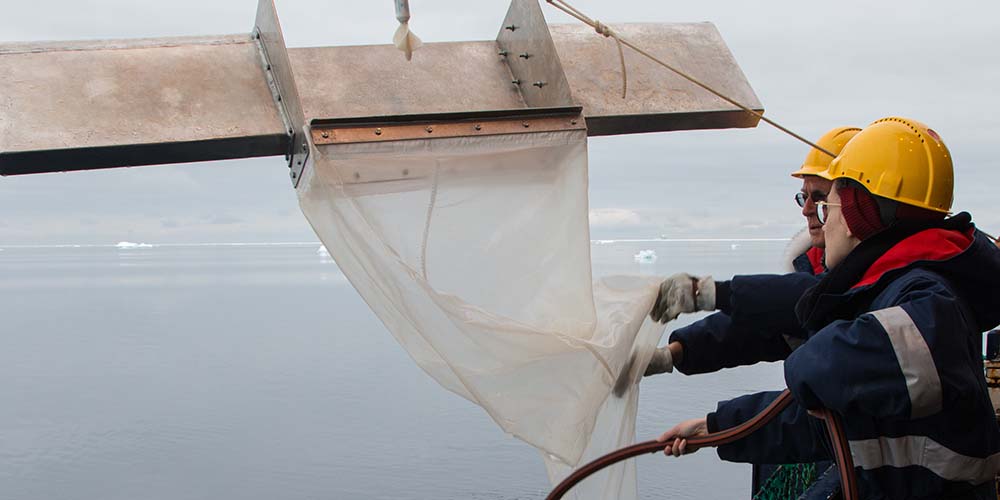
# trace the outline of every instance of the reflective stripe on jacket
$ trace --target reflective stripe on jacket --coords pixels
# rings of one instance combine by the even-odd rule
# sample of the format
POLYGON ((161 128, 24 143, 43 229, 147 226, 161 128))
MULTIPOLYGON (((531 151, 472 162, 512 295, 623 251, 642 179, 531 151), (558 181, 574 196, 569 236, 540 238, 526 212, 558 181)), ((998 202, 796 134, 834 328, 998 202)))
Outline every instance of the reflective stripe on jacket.
MULTIPOLYGON (((828 458, 826 438, 818 420, 807 415, 804 410, 827 407, 842 415, 863 498, 981 498, 993 490, 992 482, 1000 468, 1000 434, 983 375, 980 334, 1000 322, 1000 251, 969 225, 962 230, 931 229, 903 239, 870 266, 855 286, 843 292, 816 296, 820 311, 812 318, 822 325, 785 362, 785 379, 796 401, 780 418, 749 439, 719 448, 719 456, 727 460, 757 462, 764 459, 782 462, 828 458)), ((720 403, 717 411, 709 416, 709 430, 726 428, 746 420, 774 398, 770 392, 720 403)))

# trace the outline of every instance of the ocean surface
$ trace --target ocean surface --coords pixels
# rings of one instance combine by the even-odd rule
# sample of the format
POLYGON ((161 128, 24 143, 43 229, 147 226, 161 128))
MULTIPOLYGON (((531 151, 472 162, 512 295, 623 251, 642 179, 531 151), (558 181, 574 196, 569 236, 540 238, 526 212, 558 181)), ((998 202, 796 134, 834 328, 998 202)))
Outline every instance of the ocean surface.
MULTIPOLYGON (((550 487, 537 451, 500 431, 481 409, 439 387, 406 356, 329 258, 318 251, 318 243, 258 245, 0 247, 0 500, 78 500, 518 499, 542 499, 550 487)), ((785 240, 639 240, 593 242, 594 275, 704 273, 723 279, 737 273, 779 272, 785 240)), ((780 363, 760 365, 690 378, 675 372, 643 380, 638 425, 639 440, 654 437, 682 419, 705 415, 718 401, 753 391, 783 389, 780 363)), ((750 496, 750 466, 721 462, 711 449, 678 459, 652 455, 638 458, 641 498, 744 498, 750 496)), ((667 332, 700 317, 693 315, 668 326, 667 332)))

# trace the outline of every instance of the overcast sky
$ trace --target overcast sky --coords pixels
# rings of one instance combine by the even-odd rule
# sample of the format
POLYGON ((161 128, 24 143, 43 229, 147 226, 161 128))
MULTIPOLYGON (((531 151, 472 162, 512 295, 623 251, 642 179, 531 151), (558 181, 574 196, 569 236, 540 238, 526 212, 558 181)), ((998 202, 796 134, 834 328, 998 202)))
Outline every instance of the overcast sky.
MULTIPOLYGON (((1000 184, 996 147, 1000 133, 999 76, 1000 2, 801 1, 743 2, 726 1, 576 0, 572 4, 604 22, 715 22, 770 116, 813 140, 834 125, 865 125, 883 116, 898 115, 920 119, 939 132, 953 153, 956 169, 956 210, 970 210, 982 229, 1000 233, 1000 214, 990 195, 1000 184)), ((245 160, 1 178, 0 188, 0 245, 82 243, 111 244, 124 240, 157 243, 299 241, 317 240, 300 212, 281 157, 245 160)), ((788 237, 803 225, 792 197, 799 184, 788 176, 808 151, 802 144, 761 124, 757 129, 678 132, 590 139, 592 237, 788 237)), ((239 33, 251 30, 256 10, 255 0, 106 0, 94 2, 42 1, 6 3, 0 20, 0 41, 61 40, 239 33)), ((388 43, 396 25, 391 1, 277 0, 278 11, 289 47, 388 43)), ((411 0, 412 28, 425 42, 493 39, 507 10, 506 0, 411 0)), ((550 22, 572 22, 546 4, 542 7, 550 22)))

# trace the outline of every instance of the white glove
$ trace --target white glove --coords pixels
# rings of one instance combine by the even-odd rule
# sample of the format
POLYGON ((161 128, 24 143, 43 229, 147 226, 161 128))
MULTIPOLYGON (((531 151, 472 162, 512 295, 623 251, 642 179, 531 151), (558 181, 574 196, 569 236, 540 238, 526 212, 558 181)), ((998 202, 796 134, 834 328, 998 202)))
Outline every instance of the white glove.
POLYGON ((668 278, 661 283, 658 295, 650 315, 653 320, 665 323, 674 319, 681 313, 688 313, 698 311, 708 311, 715 310, 715 283, 711 276, 700 278, 684 273, 678 273, 668 278))
POLYGON ((644 376, 649 376, 664 373, 668 373, 673 371, 673 357, 668 345, 656 349, 643 375, 644 376))

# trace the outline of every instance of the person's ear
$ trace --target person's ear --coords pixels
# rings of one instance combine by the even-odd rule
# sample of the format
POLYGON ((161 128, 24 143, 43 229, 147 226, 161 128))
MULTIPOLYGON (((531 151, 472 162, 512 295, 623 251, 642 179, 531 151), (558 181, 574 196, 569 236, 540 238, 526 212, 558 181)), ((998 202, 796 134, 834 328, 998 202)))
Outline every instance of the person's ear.
POLYGON ((852 248, 857 246, 863 241, 857 237, 851 232, 850 227, 846 223, 845 219, 843 226, 844 226, 844 230, 852 248))

